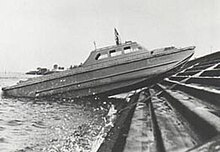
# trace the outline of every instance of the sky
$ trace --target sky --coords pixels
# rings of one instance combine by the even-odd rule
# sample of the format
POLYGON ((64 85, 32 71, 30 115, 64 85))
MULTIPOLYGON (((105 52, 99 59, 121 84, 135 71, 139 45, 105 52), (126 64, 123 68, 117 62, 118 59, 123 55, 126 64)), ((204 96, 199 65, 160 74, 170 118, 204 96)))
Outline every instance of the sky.
POLYGON ((196 52, 194 57, 199 57, 213 52, 220 51, 220 0, 0 0, 0 71, 5 72, 26 72, 41 67, 52 68, 54 64, 66 67, 83 63, 94 48, 94 40, 98 48, 115 44, 114 39, 114 26, 119 31, 122 41, 132 40, 137 42, 145 47, 149 50, 169 46, 181 47, 192 46, 196 46, 196 52))

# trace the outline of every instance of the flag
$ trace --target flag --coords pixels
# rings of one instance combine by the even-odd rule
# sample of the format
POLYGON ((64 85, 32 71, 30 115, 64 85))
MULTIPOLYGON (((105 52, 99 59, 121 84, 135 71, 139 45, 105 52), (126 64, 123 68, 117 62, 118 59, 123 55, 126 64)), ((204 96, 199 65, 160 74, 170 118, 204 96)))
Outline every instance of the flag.
POLYGON ((118 31, 117 32, 116 28, 114 28, 115 37, 116 45, 117 45, 121 44, 120 39, 120 37, 118 31))

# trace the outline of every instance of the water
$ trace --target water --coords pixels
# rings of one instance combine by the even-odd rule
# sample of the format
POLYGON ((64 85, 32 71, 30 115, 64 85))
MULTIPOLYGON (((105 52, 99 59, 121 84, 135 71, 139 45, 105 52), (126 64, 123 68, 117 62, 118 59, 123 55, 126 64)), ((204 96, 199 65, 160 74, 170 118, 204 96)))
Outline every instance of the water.
MULTIPOLYGON (((26 99, 6 98, 2 96, 0 98, 0 152, 43 152, 41 151, 50 152, 65 152, 92 151, 92 147, 97 147, 97 141, 105 133, 100 134, 106 125, 104 120, 110 106, 108 102, 80 101, 58 101, 42 100, 26 99)), ((1 73, 0 76, 0 88, 9 85, 11 85, 19 81, 27 78, 26 76, 18 73, 7 74, 1 73)))

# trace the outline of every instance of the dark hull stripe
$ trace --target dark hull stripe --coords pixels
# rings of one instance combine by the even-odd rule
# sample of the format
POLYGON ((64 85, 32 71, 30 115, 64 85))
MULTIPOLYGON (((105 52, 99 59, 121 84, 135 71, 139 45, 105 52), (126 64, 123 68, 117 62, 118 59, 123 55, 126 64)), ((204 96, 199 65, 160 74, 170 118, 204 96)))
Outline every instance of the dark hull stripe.
MULTIPOLYGON (((84 97, 94 95, 100 94, 110 91, 112 91, 116 90, 120 88, 129 87, 141 82, 145 81, 145 80, 149 78, 141 78, 143 79, 138 78, 140 79, 127 80, 127 81, 125 80, 119 84, 120 83, 115 82, 108 84, 103 84, 95 86, 89 87, 81 88, 74 90, 75 89, 63 92, 56 92, 52 94, 43 94, 43 95, 39 93, 40 95, 37 97, 43 97, 61 95, 65 97, 65 96, 69 96, 67 94, 71 92, 80 91, 84 91, 88 89, 100 87, 108 87, 108 89, 106 90, 102 90, 102 89, 97 92, 94 93, 96 94, 93 94, 93 92, 88 93, 87 91, 87 93, 82 95, 81 93, 80 97, 84 97), (117 87, 111 88, 113 87, 109 87, 109 85, 114 85, 112 84, 117 84, 117 87), (127 85, 124 85, 125 84, 127 85)), ((73 92, 72 98, 76 98, 77 97, 73 92)))

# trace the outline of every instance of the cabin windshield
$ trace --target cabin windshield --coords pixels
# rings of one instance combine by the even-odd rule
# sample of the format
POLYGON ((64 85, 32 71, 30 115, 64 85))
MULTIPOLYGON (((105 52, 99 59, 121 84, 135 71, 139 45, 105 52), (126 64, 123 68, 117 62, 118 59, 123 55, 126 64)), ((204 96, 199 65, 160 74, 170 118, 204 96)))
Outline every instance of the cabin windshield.
POLYGON ((104 59, 109 57, 113 57, 118 56, 124 54, 126 54, 138 51, 144 49, 140 46, 134 46, 126 45, 128 46, 124 46, 116 49, 109 50, 108 52, 99 53, 95 56, 95 60, 99 60, 104 59))
POLYGON ((108 54, 105 53, 105 54, 98 53, 95 58, 96 60, 105 59, 103 58, 108 58, 108 54))
POLYGON ((125 54, 135 52, 141 50, 142 48, 137 47, 125 46, 127 47, 123 47, 125 48, 123 49, 125 54))
POLYGON ((117 56, 122 54, 122 51, 110 50, 112 51, 109 51, 110 56, 112 57, 117 56))
POLYGON ((125 47, 124 48, 124 52, 125 54, 133 52, 133 49, 129 46, 125 47))

